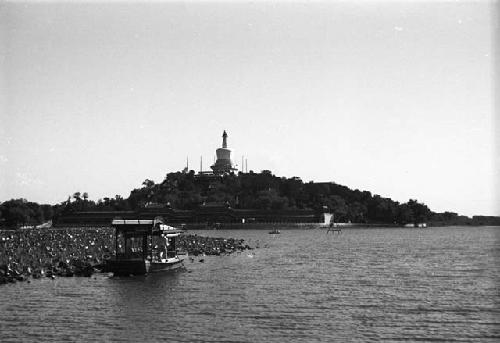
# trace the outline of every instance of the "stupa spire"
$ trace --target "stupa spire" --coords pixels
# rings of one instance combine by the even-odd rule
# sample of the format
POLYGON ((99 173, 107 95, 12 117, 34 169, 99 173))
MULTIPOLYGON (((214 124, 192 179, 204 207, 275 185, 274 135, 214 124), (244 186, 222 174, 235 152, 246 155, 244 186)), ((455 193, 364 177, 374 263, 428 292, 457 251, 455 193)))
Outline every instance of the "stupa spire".
POLYGON ((223 139, 222 148, 227 148, 227 136, 228 136, 225 130, 224 129, 222 137, 223 139))

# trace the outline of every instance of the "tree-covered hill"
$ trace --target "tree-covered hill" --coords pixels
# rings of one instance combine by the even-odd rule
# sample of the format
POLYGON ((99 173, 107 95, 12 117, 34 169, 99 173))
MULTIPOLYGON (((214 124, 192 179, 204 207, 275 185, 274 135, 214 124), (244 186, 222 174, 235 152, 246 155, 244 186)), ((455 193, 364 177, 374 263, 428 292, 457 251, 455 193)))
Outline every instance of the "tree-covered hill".
POLYGON ((205 203, 225 203, 235 209, 294 210, 309 209, 334 212, 338 221, 346 221, 368 223, 401 223, 422 222, 429 218, 431 212, 427 206, 414 200, 401 204, 388 198, 384 198, 366 191, 352 190, 345 186, 334 183, 319 183, 311 182, 305 183, 298 177, 286 178, 273 175, 271 171, 265 170, 260 173, 248 173, 230 174, 219 177, 198 176, 192 171, 188 173, 169 173, 162 183, 156 184, 152 180, 147 180, 143 183, 143 187, 133 190, 128 199, 129 209, 160 204, 167 205, 179 209, 193 209, 205 203))
POLYGON ((470 218, 450 212, 434 213, 424 204, 412 199, 405 203, 400 203, 391 199, 372 194, 368 191, 353 190, 345 186, 330 182, 304 182, 298 177, 285 178, 273 175, 271 171, 265 170, 260 173, 249 173, 229 174, 221 176, 209 175, 197 175, 194 171, 169 173, 161 183, 146 179, 140 188, 133 189, 127 199, 118 195, 94 201, 88 199, 88 193, 76 192, 64 202, 56 205, 40 205, 21 199, 6 201, 0 205, 0 223, 6 226, 38 223, 64 215, 84 211, 114 211, 137 210, 148 208, 169 208, 181 210, 192 210, 215 204, 223 204, 234 209, 250 209, 274 211, 289 210, 311 210, 334 213, 336 221, 362 223, 395 224, 417 223, 432 221, 443 224, 464 224, 470 218))

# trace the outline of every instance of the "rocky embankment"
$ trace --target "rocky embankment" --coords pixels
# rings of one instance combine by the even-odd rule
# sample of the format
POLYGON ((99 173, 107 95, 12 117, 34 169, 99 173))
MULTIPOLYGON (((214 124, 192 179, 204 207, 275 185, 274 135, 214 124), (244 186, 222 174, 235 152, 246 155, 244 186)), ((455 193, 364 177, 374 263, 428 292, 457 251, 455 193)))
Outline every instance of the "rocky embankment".
MULTIPOLYGON (((0 284, 9 282, 24 281, 31 278, 52 277, 91 276, 95 271, 104 271, 105 261, 113 256, 115 252, 114 229, 110 228, 73 228, 59 229, 38 229, 11 231, 0 231, 0 284)), ((201 255, 214 255, 229 254, 241 250, 252 249, 241 239, 235 239, 213 238, 188 234, 183 234, 177 244, 179 250, 194 256, 201 255)))

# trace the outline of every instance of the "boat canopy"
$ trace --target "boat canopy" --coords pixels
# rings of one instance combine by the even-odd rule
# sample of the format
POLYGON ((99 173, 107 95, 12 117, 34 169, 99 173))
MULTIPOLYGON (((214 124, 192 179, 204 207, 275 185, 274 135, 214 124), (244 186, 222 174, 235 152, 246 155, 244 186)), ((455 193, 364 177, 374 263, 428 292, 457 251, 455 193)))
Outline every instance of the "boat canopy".
POLYGON ((112 226, 116 228, 118 232, 119 231, 131 233, 133 232, 139 234, 143 233, 156 234, 168 234, 168 237, 175 237, 179 234, 185 231, 175 227, 164 224, 163 220, 159 218, 155 218, 154 220, 146 219, 113 219, 112 226))

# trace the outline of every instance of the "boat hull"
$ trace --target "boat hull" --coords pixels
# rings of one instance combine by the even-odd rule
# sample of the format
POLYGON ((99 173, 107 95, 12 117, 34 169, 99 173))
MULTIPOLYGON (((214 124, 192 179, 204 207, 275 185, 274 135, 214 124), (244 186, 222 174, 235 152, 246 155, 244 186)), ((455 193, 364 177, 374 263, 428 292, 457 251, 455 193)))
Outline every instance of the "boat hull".
POLYGON ((177 259, 173 259, 166 262, 153 262, 141 260, 109 260, 108 263, 107 270, 115 276, 145 275, 149 273, 166 272, 178 270, 184 266, 183 260, 177 259))
POLYGON ((178 260, 167 262, 152 262, 146 261, 146 264, 145 262, 147 273, 165 272, 172 271, 182 268, 183 267, 184 267, 183 261, 179 259, 176 259, 178 260))

